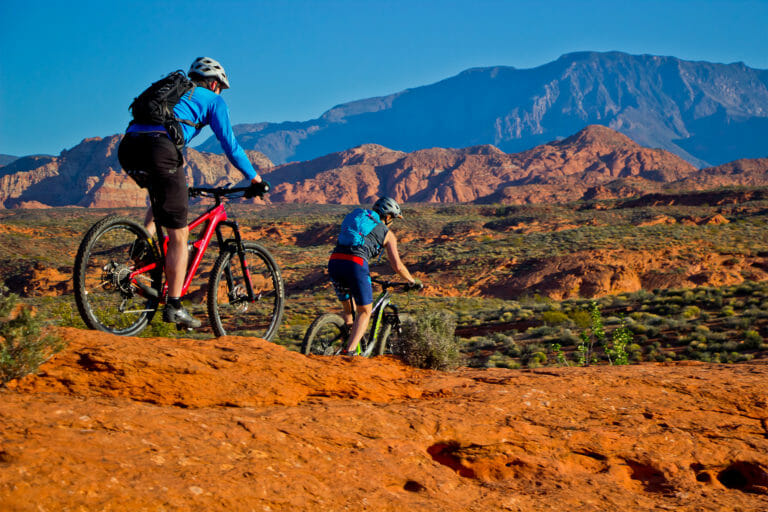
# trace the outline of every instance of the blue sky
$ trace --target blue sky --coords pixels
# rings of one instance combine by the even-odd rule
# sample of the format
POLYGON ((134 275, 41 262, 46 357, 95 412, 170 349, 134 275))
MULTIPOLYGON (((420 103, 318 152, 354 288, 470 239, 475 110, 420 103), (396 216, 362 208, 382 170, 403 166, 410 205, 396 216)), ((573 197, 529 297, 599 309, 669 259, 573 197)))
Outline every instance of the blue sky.
MULTIPOLYGON (((768 0, 675 0, 601 1, 400 0, 164 1, 40 1, 0 0, 0 154, 24 155, 40 153, 56 154, 79 143, 84 138, 122 133, 129 119, 127 105, 146 85, 177 68, 187 69, 194 57, 205 55, 220 60, 229 74, 232 88, 224 93, 234 123, 305 121, 338 104, 436 82, 472 67, 503 65, 528 68, 545 64, 568 52, 587 50, 653 54, 726 63, 741 61, 753 68, 768 69, 768 0)), ((205 132, 192 145, 204 142, 205 132)))

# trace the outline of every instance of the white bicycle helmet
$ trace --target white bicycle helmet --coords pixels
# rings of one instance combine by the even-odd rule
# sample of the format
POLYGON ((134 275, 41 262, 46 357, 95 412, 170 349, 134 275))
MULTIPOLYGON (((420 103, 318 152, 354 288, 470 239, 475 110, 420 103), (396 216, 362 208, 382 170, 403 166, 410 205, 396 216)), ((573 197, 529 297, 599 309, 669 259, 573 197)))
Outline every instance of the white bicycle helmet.
POLYGON ((188 74, 195 73, 206 78, 214 78, 220 82, 222 89, 226 89, 230 87, 228 79, 224 69, 218 61, 207 57, 198 57, 192 64, 189 70, 188 74))

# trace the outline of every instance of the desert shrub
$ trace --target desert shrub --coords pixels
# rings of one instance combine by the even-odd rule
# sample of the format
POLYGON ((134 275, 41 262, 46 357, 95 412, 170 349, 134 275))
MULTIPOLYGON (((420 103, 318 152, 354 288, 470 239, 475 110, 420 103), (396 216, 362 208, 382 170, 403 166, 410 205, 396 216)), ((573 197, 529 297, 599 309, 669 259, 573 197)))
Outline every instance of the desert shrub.
POLYGON ((690 305, 683 308, 682 315, 684 318, 691 319, 699 317, 701 313, 700 307, 694 305, 690 305))
POLYGON ((568 323, 571 321, 568 315, 562 311, 558 311, 550 310, 551 311, 546 311, 541 314, 542 321, 548 325, 559 325, 564 323, 568 323))
POLYGON ((1 288, 0 293, 0 385, 4 384, 9 381, 37 371, 40 365, 57 352, 63 348, 63 344, 59 338, 45 331, 40 320, 36 318, 30 308, 17 306, 18 296, 14 294, 9 294, 7 288, 1 288))
POLYGON ((580 338, 576 335, 569 329, 563 329, 560 334, 559 338, 556 341, 560 343, 561 345, 565 346, 569 346, 574 345, 574 346, 580 342, 580 338))
POLYGON ((588 310, 580 309, 569 313, 569 316, 576 326, 581 329, 585 329, 590 327, 592 323, 592 316, 588 310))
POLYGON ((716 342, 721 343, 727 340, 728 338, 728 334, 723 332, 711 332, 706 335, 706 337, 708 342, 716 342))
POLYGON ((541 338, 549 336, 553 336, 559 333, 559 328, 549 325, 541 325, 543 326, 533 327, 529 328, 526 332, 527 335, 533 338, 541 338))
POLYGON ((494 342, 495 346, 499 346, 504 354, 512 357, 516 357, 520 355, 521 350, 515 341, 513 337, 503 333, 493 333, 489 338, 494 342))
POLYGON ((85 324, 76 309, 69 300, 63 300, 57 299, 45 300, 40 304, 40 312, 49 320, 45 323, 54 324, 64 327, 86 328, 85 324))
POLYGON ((458 236, 466 234, 469 232, 477 231, 482 228, 482 224, 480 221, 464 220, 450 222, 443 227, 441 234, 451 236, 458 236))
POLYGON ((562 347, 559 343, 553 343, 550 347, 551 354, 554 361, 558 366, 570 366, 570 363, 568 362, 566 354, 563 352, 562 347))
POLYGON ((763 343, 763 339, 761 335, 757 331, 753 330, 747 330, 744 334, 744 344, 745 348, 750 349, 756 349, 760 348, 761 344, 763 343))
POLYGON ((471 338, 467 345, 467 349, 470 351, 485 350, 494 350, 496 347, 496 342, 489 338, 484 336, 477 336, 471 338))
POLYGON ((524 361, 528 368, 538 368, 547 363, 547 355, 543 352, 539 351, 531 354, 524 361))
POLYGON ((620 326, 612 332, 610 343, 608 347, 606 347, 606 355, 608 356, 610 364, 624 365, 628 364, 630 355, 627 348, 633 344, 633 335, 631 330, 627 327, 626 323, 622 321, 620 326))
POLYGON ((498 368, 519 369, 520 365, 517 361, 503 354, 497 352, 491 355, 486 363, 486 367, 493 368, 498 368))
POLYGON ((723 323, 730 328, 734 329, 738 329, 745 330, 751 326, 752 322, 750 318, 742 317, 728 317, 723 323))
POLYGON ((453 314, 445 310, 438 310, 424 309, 414 315, 412 319, 404 322, 402 328, 402 332, 394 344, 393 350, 396 354, 400 355, 405 363, 416 367, 443 370, 453 369, 461 364, 461 355, 458 342, 455 336, 456 320, 453 314))
POLYGON ((154 315, 154 317, 147 327, 138 335, 141 337, 148 337, 155 338, 153 337, 173 338, 179 336, 179 332, 174 324, 168 323, 162 321, 162 315, 154 315))

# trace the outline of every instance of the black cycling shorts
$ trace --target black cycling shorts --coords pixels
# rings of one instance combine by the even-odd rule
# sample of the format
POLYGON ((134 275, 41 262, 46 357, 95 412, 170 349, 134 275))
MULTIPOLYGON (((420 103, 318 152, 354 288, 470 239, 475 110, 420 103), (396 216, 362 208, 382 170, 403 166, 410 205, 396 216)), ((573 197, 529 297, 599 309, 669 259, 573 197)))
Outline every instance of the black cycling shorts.
POLYGON ((124 135, 118 149, 118 158, 123 168, 129 170, 142 170, 149 173, 150 179, 148 188, 152 203, 155 220, 163 227, 174 229, 184 228, 187 224, 188 210, 188 189, 186 177, 183 167, 183 159, 180 152, 166 134, 161 132, 129 134, 124 135))

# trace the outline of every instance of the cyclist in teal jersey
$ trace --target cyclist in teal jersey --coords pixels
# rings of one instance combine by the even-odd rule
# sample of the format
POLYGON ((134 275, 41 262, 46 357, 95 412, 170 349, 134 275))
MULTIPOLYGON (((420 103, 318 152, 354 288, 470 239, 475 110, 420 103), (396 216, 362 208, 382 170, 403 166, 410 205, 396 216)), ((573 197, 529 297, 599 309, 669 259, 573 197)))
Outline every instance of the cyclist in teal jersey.
MULTIPOLYGON (((338 299, 342 302, 344 320, 349 332, 348 341, 342 352, 343 356, 353 354, 364 334, 372 312, 373 296, 368 261, 377 257, 386 249, 391 268, 416 289, 424 288, 421 281, 413 277, 404 263, 400 259, 396 237, 389 227, 395 218, 402 218, 401 208, 393 198, 381 197, 375 203, 370 211, 376 224, 369 232, 364 234, 362 243, 357 245, 344 244, 340 238, 329 259, 328 271, 338 299)), ((348 216, 358 214, 363 210, 356 210, 348 216)))

